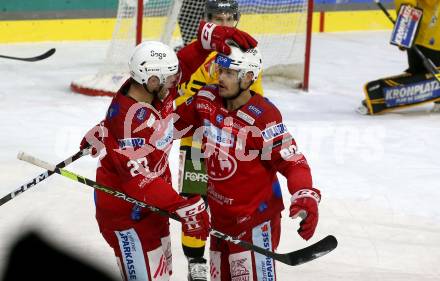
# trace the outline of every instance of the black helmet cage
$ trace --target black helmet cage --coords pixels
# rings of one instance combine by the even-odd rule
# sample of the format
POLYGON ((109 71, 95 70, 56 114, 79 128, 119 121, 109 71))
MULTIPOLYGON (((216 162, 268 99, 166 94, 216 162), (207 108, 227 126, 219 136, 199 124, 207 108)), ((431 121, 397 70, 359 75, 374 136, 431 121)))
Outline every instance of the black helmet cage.
POLYGON ((205 15, 206 19, 211 20, 212 20, 213 16, 217 14, 232 14, 234 18, 234 20, 238 22, 240 17, 240 13, 238 8, 238 4, 237 0, 206 0, 205 9, 205 15))

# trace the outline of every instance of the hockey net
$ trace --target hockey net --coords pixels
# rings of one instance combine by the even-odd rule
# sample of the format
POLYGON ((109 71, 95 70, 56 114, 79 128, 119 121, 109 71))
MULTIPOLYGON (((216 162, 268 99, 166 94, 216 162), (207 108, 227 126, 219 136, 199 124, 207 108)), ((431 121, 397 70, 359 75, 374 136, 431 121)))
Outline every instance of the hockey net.
MULTIPOLYGON (((179 46, 195 37, 199 21, 203 15, 205 0, 119 0, 116 22, 111 42, 104 62, 96 74, 80 78, 71 83, 71 91, 88 95, 114 95, 125 80, 129 77, 128 64, 129 57, 136 44, 146 40, 159 40, 174 47, 179 46), (184 34, 183 39, 180 30, 184 34)), ((256 38, 263 57, 263 79, 287 84, 293 88, 308 89, 310 49, 313 0, 239 0, 239 9, 241 13, 240 21, 237 27, 249 33, 256 38)))

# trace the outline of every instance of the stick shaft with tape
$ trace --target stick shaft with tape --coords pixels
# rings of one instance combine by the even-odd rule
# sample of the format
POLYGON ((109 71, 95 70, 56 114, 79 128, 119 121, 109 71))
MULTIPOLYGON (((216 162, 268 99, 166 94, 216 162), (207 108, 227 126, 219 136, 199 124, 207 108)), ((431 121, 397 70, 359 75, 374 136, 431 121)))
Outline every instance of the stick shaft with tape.
MULTIPOLYGON (((47 171, 39 175, 23 185, 6 195, 0 199, 0 206, 11 200, 19 195, 23 193, 27 190, 33 187, 37 184, 46 179, 56 172, 52 171, 54 170, 55 166, 48 164, 52 167, 46 169, 47 171)), ((83 156, 89 154, 89 150, 85 149, 78 152, 73 155, 65 160, 57 164, 56 167, 62 168, 77 160, 83 156)), ((20 152, 17 157, 22 160, 20 157, 26 157, 26 153, 20 152)))

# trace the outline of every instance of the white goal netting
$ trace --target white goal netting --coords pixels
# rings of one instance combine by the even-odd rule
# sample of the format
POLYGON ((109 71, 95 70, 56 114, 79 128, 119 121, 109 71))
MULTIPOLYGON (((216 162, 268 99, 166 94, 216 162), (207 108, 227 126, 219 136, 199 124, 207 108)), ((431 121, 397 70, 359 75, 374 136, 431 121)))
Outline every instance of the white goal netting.
MULTIPOLYGON (((105 61, 96 74, 78 79, 72 82, 71 87, 74 92, 92 95, 111 95, 115 93, 128 76, 128 68, 127 63, 130 55, 137 42, 145 40, 159 40, 174 47, 190 41, 195 36, 199 21, 203 14, 205 0, 120 0, 113 34, 105 61), (138 3, 141 3, 143 12, 142 17, 138 17, 138 3)), ((263 56, 264 79, 274 80, 289 84, 296 88, 306 88, 308 81, 307 61, 309 56, 307 40, 308 27, 311 23, 308 8, 313 0, 239 0, 239 8, 241 15, 240 21, 237 27, 249 33, 257 39, 263 56)))

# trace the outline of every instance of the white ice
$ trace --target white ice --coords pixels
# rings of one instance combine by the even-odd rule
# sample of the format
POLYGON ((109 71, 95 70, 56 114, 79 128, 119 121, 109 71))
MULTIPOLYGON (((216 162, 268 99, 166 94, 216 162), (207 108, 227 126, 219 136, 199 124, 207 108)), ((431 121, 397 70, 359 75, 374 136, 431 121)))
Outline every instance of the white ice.
MULTIPOLYGON (((379 116, 360 116, 354 111, 363 97, 362 88, 365 82, 381 77, 398 74, 406 67, 406 55, 388 44, 389 32, 365 32, 361 33, 318 34, 314 36, 311 71, 311 90, 308 94, 291 92, 288 88, 267 85, 266 94, 280 109, 289 128, 312 167, 315 186, 321 189, 320 220, 315 236, 310 242, 303 241, 297 234, 298 222, 289 219, 285 210, 279 253, 304 247, 329 234, 335 235, 339 241, 338 249, 328 255, 310 263, 295 267, 278 264, 277 271, 280 280, 348 280, 393 280, 440 280, 440 210, 438 203, 440 196, 440 114, 430 113, 431 104, 379 116)), ((16 159, 17 153, 22 150, 53 163, 59 162, 77 151, 80 139, 86 131, 103 118, 110 99, 72 94, 68 87, 71 79, 96 72, 104 58, 107 42, 49 42, 34 44, 0 44, 0 55, 33 56, 53 47, 57 48, 56 55, 44 61, 31 63, 0 59, 0 197, 5 195, 44 171, 16 159)), ((4 267, 10 244, 29 228, 38 229, 48 240, 108 272, 116 278, 120 277, 113 254, 100 235, 95 221, 92 188, 55 175, 0 207, 0 270, 4 267)), ((181 251, 178 225, 173 222, 174 280, 186 281, 186 262, 181 251)), ((88 156, 72 164, 68 169, 88 177, 94 178, 96 161, 88 156)), ((177 151, 174 146, 170 164, 176 176, 177 151)), ((286 194, 286 183, 282 179, 283 190, 286 194)), ((290 197, 285 194, 286 205, 290 197)))

